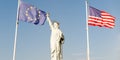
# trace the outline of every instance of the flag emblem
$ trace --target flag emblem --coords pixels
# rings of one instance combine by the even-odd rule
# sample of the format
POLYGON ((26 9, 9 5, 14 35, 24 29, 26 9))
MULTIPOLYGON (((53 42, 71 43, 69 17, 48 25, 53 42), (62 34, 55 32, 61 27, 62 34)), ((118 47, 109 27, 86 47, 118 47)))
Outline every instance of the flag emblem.
POLYGON ((114 17, 110 14, 104 11, 96 9, 96 8, 89 6, 89 14, 88 25, 97 26, 101 27, 114 28, 115 24, 115 17, 114 17))
POLYGON ((19 8, 18 20, 21 20, 27 22, 32 23, 36 25, 39 24, 43 25, 46 19, 46 12, 42 11, 43 10, 38 9, 32 5, 24 3, 25 2, 21 2, 19 8))

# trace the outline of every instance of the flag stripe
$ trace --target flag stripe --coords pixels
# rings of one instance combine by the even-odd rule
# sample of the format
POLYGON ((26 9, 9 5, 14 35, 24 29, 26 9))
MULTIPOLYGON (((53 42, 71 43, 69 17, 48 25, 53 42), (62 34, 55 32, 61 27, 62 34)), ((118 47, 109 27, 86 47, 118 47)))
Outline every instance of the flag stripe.
POLYGON ((115 19, 112 15, 104 11, 101 11, 101 16, 103 19, 103 24, 105 27, 112 28, 115 26, 115 22, 114 24, 115 19))
POLYGON ((91 25, 96 26, 100 26, 101 28, 102 24, 102 19, 98 17, 90 16, 89 15, 89 19, 88 24, 91 25))
POLYGON ((112 28, 115 26, 115 17, 114 17, 110 14, 104 11, 102 11, 90 6, 89 9, 90 7, 90 12, 89 10, 90 13, 88 21, 88 25, 97 26, 103 27, 112 28))

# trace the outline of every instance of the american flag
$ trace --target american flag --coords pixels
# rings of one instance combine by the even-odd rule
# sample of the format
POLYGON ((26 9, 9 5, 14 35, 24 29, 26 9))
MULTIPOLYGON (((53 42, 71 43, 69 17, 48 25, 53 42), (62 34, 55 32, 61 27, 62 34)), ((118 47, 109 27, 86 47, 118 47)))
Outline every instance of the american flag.
POLYGON ((114 28, 115 24, 115 17, 114 17, 110 14, 104 11, 96 9, 96 8, 89 6, 89 14, 88 25, 94 26, 105 27, 110 28, 114 28))

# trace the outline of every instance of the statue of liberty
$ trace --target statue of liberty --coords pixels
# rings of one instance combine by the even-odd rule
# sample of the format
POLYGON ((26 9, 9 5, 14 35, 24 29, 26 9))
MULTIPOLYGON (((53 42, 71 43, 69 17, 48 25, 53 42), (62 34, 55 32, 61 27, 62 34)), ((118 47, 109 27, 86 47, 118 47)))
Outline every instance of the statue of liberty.
POLYGON ((59 23, 57 22, 52 22, 50 18, 48 13, 45 15, 47 16, 47 20, 49 24, 51 32, 50 42, 51 56, 51 60, 62 60, 63 59, 62 50, 62 45, 64 42, 64 36, 61 30, 60 31, 59 23))

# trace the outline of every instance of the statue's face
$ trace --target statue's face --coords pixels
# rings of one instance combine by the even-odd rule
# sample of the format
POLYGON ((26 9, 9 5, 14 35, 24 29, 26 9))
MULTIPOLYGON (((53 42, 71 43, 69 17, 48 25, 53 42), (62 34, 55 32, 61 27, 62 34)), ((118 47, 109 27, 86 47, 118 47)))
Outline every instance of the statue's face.
POLYGON ((54 28, 59 28, 59 24, 55 22, 54 24, 54 28))

